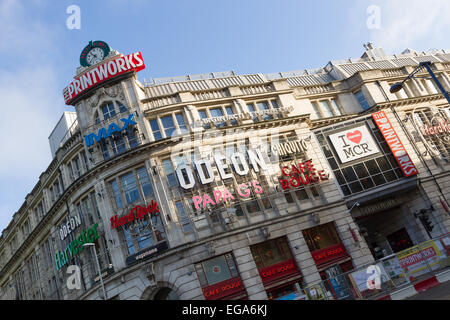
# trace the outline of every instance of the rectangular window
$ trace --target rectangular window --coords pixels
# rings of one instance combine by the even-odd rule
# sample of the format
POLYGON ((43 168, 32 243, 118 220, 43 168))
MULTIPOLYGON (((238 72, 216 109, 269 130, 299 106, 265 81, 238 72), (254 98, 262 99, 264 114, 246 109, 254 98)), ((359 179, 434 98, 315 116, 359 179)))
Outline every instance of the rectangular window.
POLYGON ((154 138, 156 141, 162 139, 162 135, 158 124, 157 119, 152 119, 151 121, 150 119, 150 124, 153 134, 154 138))
MULTIPOLYGON (((206 110, 199 110, 199 115, 201 119, 207 119, 208 117, 207 112, 206 114, 206 110)), ((203 124, 203 126, 206 130, 207 129, 211 128, 211 124, 210 123, 207 123, 203 124)))
POLYGON ((174 187, 178 185, 174 171, 171 160, 169 159, 164 159, 162 162, 163 167, 167 178, 168 179, 169 187, 174 187))
POLYGON ((332 117, 334 116, 330 106, 327 100, 322 100, 324 101, 320 101, 321 107, 322 107, 322 111, 325 117, 332 117))
POLYGON ((121 177, 122 186, 124 191, 126 202, 129 204, 133 203, 139 200, 140 200, 140 195, 137 186, 134 174, 135 173, 131 172, 121 177))
POLYGON ((366 100, 365 96, 364 95, 361 90, 356 92, 355 91, 355 96, 363 110, 367 110, 371 107, 370 106, 366 100))
POLYGON ((312 107, 314 111, 316 118, 318 119, 322 118, 322 116, 319 110, 319 108, 317 102, 311 102, 312 107))
POLYGON ((166 138, 170 138, 174 132, 175 131, 176 131, 175 125, 173 120, 172 115, 168 115, 160 118, 161 120, 162 125, 164 129, 165 136, 166 138))
POLYGON ((282 262, 288 260, 293 259, 293 257, 286 239, 285 237, 266 241, 262 243, 250 246, 251 253, 258 269, 262 269, 282 262))
MULTIPOLYGON (((225 107, 225 108, 227 115, 234 115, 234 113, 232 107, 229 106, 225 107)), ((231 119, 233 120, 230 120, 231 125, 237 125, 237 120, 235 119, 231 119)))
MULTIPOLYGON (((221 108, 214 108, 210 109, 211 118, 219 117, 223 117, 224 115, 224 114, 221 108)), ((224 121, 222 122, 214 122, 214 125, 217 127, 222 127, 226 126, 226 122, 224 121)))
POLYGON ((116 180, 113 180, 111 183, 111 187, 117 208, 119 209, 123 207, 123 204, 121 196, 120 191, 118 184, 116 180))
POLYGON ((338 116, 342 115, 342 114, 338 105, 335 99, 332 99, 331 102, 331 104, 334 115, 338 116))
POLYGON ((181 115, 180 113, 175 115, 177 120, 178 126, 182 134, 187 132, 187 128, 182 114, 181 115))
POLYGON ((192 230, 192 225, 191 225, 189 217, 185 210, 184 206, 182 202, 183 201, 177 201, 175 204, 177 211, 179 219, 179 221, 182 227, 184 232, 191 232, 192 230))
MULTIPOLYGON (((247 104, 248 108, 250 113, 255 113, 256 111, 256 110, 253 104, 249 103, 251 104, 247 104)), ((258 122, 259 120, 257 115, 253 114, 253 119, 252 117, 253 122, 258 122)))
POLYGON ((137 169, 137 171, 138 179, 142 189, 142 191, 145 197, 147 197, 153 195, 153 192, 148 173, 145 167, 144 167, 137 169))
MULTIPOLYGON (((269 110, 269 106, 267 102, 265 101, 261 102, 259 102, 258 101, 257 106, 260 112, 261 111, 269 110)), ((269 120, 273 119, 273 115, 269 114, 263 114, 262 116, 262 120, 269 120)))
POLYGON ((102 111, 104 119, 105 120, 116 115, 115 108, 114 109, 114 104, 112 102, 107 104, 102 107, 102 111))

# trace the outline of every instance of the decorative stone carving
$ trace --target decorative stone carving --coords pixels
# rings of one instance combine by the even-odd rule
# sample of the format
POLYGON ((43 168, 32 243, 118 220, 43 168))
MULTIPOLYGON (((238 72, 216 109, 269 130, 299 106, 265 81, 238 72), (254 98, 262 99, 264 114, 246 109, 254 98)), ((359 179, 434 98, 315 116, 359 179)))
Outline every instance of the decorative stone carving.
POLYGON ((116 85, 108 87, 103 87, 97 90, 97 91, 94 95, 87 99, 87 103, 89 107, 94 108, 96 108, 101 101, 102 100, 108 97, 120 100, 125 103, 125 96, 122 88, 120 83, 116 84, 116 85))

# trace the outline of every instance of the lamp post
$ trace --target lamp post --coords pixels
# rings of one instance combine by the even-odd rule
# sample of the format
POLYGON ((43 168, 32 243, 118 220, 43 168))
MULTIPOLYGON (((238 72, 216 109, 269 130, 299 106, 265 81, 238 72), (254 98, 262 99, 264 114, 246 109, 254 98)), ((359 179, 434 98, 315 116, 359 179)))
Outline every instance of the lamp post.
POLYGON ((96 250, 95 245, 94 243, 87 243, 83 244, 83 247, 92 247, 94 251, 94 254, 97 267, 99 273, 99 277, 103 293, 104 300, 108 299, 107 298, 106 293, 103 282, 101 271, 100 267, 96 250))
POLYGON ((414 78, 414 75, 424 68, 426 69, 437 86, 441 92, 450 104, 450 97, 448 92, 447 92, 439 81, 431 68, 431 64, 432 64, 430 61, 420 62, 419 64, 403 81, 394 83, 390 88, 390 92, 393 93, 400 91, 403 87, 403 83, 412 78, 414 78))

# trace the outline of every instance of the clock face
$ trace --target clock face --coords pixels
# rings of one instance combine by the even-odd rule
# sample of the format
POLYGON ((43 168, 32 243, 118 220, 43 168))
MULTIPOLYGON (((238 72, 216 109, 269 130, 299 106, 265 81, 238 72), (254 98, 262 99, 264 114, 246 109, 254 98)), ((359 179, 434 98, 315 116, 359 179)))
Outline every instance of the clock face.
POLYGON ((108 55, 110 51, 109 45, 102 41, 90 41, 88 45, 84 48, 80 56, 80 65, 85 67, 89 67, 98 63, 105 59, 108 55))
POLYGON ((100 62, 104 59, 104 52, 101 48, 97 47, 94 47, 87 53, 86 60, 88 63, 91 66, 100 62))

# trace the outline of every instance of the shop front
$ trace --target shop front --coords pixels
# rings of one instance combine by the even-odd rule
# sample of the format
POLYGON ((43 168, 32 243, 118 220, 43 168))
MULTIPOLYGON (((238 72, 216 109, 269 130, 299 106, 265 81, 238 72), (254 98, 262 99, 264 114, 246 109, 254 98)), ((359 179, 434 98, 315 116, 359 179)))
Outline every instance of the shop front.
POLYGON ((301 293, 302 281, 302 275, 292 254, 286 237, 269 240, 258 244, 252 245, 250 248, 260 276, 269 299, 279 299, 293 294, 300 295, 301 293))
POLYGON ((335 227, 334 223, 332 222, 303 230, 303 235, 325 286, 326 290, 336 299, 344 299, 353 297, 352 287, 347 276, 345 273, 353 269, 353 263, 344 245, 341 241, 335 227))
POLYGON ((213 258, 196 263, 195 268, 202 290, 204 296, 206 300, 247 300, 247 293, 237 269, 235 261, 231 253, 227 253, 213 258))

